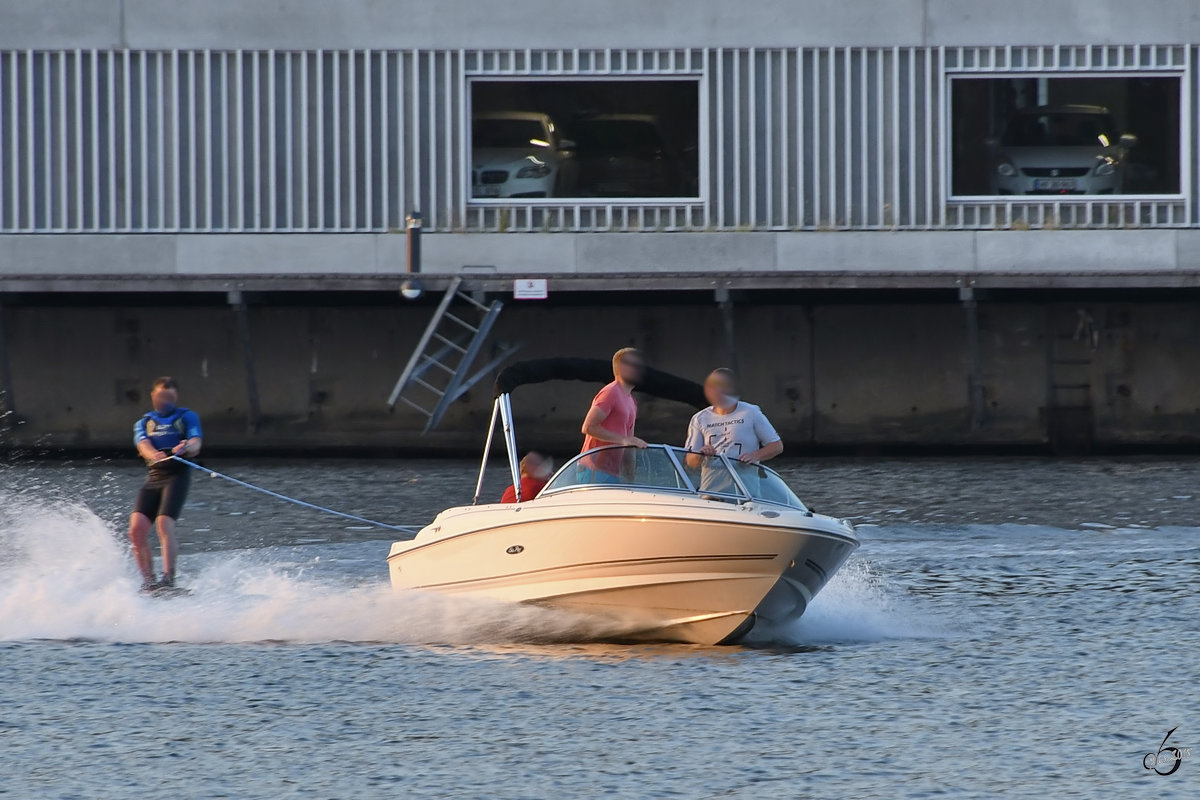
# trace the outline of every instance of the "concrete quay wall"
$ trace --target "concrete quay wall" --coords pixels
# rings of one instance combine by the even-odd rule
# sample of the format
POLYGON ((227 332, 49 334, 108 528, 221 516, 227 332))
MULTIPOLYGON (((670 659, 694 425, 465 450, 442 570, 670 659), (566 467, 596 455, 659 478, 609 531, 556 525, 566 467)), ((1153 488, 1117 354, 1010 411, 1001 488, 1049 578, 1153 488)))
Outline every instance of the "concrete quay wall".
MULTIPOLYGON (((763 406, 794 453, 811 448, 947 447, 1048 447, 1055 405, 1086 407, 1086 434, 1097 447, 1200 445, 1200 378, 1191 367, 1200 357, 1200 308, 1191 302, 1024 300, 978 304, 976 351, 965 307, 952 299, 878 303, 843 295, 829 300, 792 294, 752 295, 735 307, 736 353, 731 355, 721 314, 713 303, 677 295, 670 302, 648 295, 622 306, 592 295, 541 303, 511 303, 501 316, 493 341, 525 343, 519 359, 567 355, 604 358, 620 345, 642 346, 658 367, 694 379, 736 357, 744 378, 744 396, 763 406), (1056 352, 1071 350, 1075 398, 1065 401, 1054 387, 1056 352), (1082 311, 1089 327, 1078 329, 1082 311)), ((256 430, 250 430, 246 365, 234 313, 219 301, 157 303, 151 298, 46 298, 2 306, 5 361, 0 370, 5 402, 14 412, 3 418, 0 447, 49 452, 129 447, 131 425, 148 405, 148 384, 157 374, 175 374, 184 388, 184 402, 203 414, 210 447, 270 451, 479 449, 490 409, 490 388, 481 383, 457 404, 437 432, 421 437, 422 418, 401 408, 391 413, 384 402, 432 311, 430 302, 343 305, 315 295, 275 305, 251 305, 248 318, 262 415, 256 430)), ((565 383, 521 388, 514 397, 521 441, 567 452, 578 445, 578 424, 595 387, 565 383)), ((690 410, 667 401, 644 400, 641 432, 654 439, 680 442, 690 410)))

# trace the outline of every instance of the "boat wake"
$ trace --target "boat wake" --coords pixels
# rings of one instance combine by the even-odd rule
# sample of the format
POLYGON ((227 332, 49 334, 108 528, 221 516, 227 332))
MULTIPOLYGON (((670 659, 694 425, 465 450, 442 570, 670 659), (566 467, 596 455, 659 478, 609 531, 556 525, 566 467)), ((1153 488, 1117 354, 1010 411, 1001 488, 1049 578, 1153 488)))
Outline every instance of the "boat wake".
POLYGON ((456 644, 576 641, 620 635, 593 619, 555 610, 415 592, 394 592, 380 572, 388 543, 285 547, 186 555, 182 579, 194 592, 191 596, 160 600, 138 593, 140 582, 124 539, 84 506, 61 505, 49 510, 0 493, 0 641, 81 640, 129 643, 368 642, 419 644, 456 644))
MULTIPOLYGON (((576 642, 620 639, 623 631, 613 623, 563 611, 412 591, 395 593, 388 584, 383 564, 388 542, 309 545, 187 554, 182 576, 194 595, 166 600, 142 595, 125 538, 83 505, 36 506, 23 497, 0 494, 0 641, 85 640, 128 643, 371 642, 411 644, 489 644, 576 642)), ((758 646, 861 642, 939 635, 933 626, 912 611, 905 594, 895 591, 867 561, 856 558, 844 566, 797 624, 751 642, 758 646)))
POLYGON ((935 620, 933 614, 924 612, 911 595, 899 590, 869 561, 857 555, 851 558, 821 591, 802 617, 786 629, 771 633, 777 644, 804 645, 832 644, 943 637, 953 633, 935 620))

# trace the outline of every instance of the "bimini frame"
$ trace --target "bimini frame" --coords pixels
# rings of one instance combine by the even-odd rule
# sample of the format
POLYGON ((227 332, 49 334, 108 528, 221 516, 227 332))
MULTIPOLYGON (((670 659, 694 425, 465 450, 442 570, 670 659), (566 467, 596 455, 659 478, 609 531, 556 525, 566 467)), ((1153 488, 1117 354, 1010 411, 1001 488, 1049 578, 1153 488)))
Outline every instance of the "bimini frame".
POLYGON ((520 467, 512 415, 511 394, 503 393, 495 398, 473 501, 473 505, 477 505, 481 495, 498 418, 501 422, 509 465, 518 503, 525 499, 521 495, 520 467))
MULTIPOLYGON (((473 503, 478 505, 482 490, 498 420, 502 429, 512 482, 516 490, 518 502, 522 501, 520 485, 520 458, 516 442, 511 393, 518 386, 555 380, 576 380, 603 384, 612 380, 612 363, 603 360, 559 358, 519 362, 504 369, 497 377, 494 389, 494 404, 485 442, 473 503)), ((699 408, 707 406, 701 385, 652 369, 648 369, 638 387, 640 393, 660 398, 674 400, 699 408)))

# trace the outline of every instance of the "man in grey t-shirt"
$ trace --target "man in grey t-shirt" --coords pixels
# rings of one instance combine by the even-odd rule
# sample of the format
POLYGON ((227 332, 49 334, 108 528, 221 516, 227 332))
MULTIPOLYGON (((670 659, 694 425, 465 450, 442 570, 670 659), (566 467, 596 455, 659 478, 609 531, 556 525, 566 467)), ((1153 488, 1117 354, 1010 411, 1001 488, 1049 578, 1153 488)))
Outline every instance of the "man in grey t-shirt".
MULTIPOLYGON (((759 407, 742 401, 737 397, 737 378, 732 370, 722 368, 713 371, 707 378, 704 385, 705 397, 713 405, 696 413, 689 423, 685 447, 689 452, 687 463, 691 469, 699 468, 707 462, 704 456, 722 455, 745 464, 757 464, 778 456, 784 450, 779 436, 759 407)), ((721 472, 726 472, 722 469, 705 469, 702 478, 702 488, 711 491, 720 491, 714 482, 721 472)))

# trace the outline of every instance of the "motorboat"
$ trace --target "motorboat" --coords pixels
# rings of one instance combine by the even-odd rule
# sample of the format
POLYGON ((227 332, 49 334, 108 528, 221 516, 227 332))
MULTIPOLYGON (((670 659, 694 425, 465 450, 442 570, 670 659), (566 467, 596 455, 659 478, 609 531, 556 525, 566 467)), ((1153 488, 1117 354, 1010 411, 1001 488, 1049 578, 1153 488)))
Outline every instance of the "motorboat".
MULTIPOLYGON (((394 589, 432 591, 553 607, 596 618, 607 638, 707 645, 736 643, 749 635, 769 637, 796 620, 860 543, 851 523, 811 512, 777 473, 762 464, 746 464, 721 456, 708 456, 663 444, 636 447, 608 446, 582 453, 563 465, 536 497, 509 504, 478 503, 497 422, 501 423, 514 486, 521 486, 510 393, 519 384, 563 377, 602 380, 611 375, 607 362, 552 360, 514 365, 500 374, 474 505, 446 509, 411 540, 394 542, 387 560, 394 589)), ((704 403, 700 386, 655 372, 638 391, 682 400, 694 406, 704 403)))

